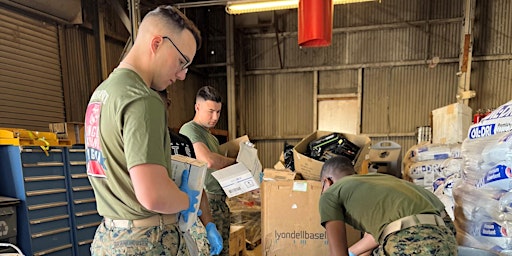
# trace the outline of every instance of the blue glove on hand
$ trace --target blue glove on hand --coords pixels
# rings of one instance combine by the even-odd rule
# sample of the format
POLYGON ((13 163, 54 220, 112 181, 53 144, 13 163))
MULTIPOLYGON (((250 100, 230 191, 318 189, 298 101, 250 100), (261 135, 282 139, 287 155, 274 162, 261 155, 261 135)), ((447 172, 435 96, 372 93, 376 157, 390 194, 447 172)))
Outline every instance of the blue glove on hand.
POLYGON ((223 240, 216 227, 214 223, 211 222, 206 225, 207 237, 208 240, 210 244, 210 255, 216 255, 220 254, 223 248, 223 240))
POLYGON ((350 251, 348 251, 349 255, 350 256, 358 256, 355 254, 350 251))
POLYGON ((188 185, 189 178, 190 172, 189 174, 189 170, 184 170, 182 174, 180 190, 184 192, 188 195, 189 199, 189 208, 180 212, 183 216, 185 222, 188 222, 188 213, 194 212, 196 210, 195 209, 194 205, 198 203, 197 196, 198 196, 200 192, 199 191, 190 189, 188 185))

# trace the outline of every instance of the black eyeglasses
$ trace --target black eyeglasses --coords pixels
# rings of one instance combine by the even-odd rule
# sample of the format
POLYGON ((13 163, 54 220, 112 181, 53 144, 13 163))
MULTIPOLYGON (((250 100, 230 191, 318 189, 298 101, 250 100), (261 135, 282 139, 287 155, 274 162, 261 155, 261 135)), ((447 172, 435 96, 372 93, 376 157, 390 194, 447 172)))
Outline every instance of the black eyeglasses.
POLYGON ((177 51, 178 51, 185 61, 185 62, 182 66, 182 70, 184 70, 188 68, 188 67, 191 63, 189 59, 184 55, 176 45, 169 37, 165 36, 164 36, 161 38, 168 39, 170 43, 174 46, 177 51))

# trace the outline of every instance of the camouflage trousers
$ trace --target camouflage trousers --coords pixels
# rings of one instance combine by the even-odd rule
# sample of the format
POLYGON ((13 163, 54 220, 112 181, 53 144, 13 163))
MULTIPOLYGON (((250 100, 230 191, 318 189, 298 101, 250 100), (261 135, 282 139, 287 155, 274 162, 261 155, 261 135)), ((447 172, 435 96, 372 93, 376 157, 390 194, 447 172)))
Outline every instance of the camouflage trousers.
POLYGON ((152 255, 162 255, 191 256, 187 248, 184 240, 176 224, 170 224, 161 226, 147 227, 137 227, 123 228, 110 226, 106 226, 104 220, 97 228, 91 248, 91 255, 105 256, 108 255, 152 255))
POLYGON ((209 256, 210 254, 209 243, 207 238, 207 234, 206 230, 204 226, 201 222, 198 217, 196 221, 192 226, 187 232, 182 232, 191 256, 209 256))
POLYGON ((229 240, 231 221, 231 213, 229 208, 226 202, 226 196, 220 196, 216 195, 210 196, 209 193, 208 199, 213 219, 213 221, 222 237, 223 241, 223 247, 222 252, 218 255, 225 256, 229 256, 229 240))
POLYGON ((391 255, 396 256, 423 255, 423 256, 430 255, 456 256, 458 247, 455 237, 449 227, 430 225, 427 224, 410 227, 391 234, 387 237, 383 245, 382 245, 373 252, 374 255, 383 256, 391 255))

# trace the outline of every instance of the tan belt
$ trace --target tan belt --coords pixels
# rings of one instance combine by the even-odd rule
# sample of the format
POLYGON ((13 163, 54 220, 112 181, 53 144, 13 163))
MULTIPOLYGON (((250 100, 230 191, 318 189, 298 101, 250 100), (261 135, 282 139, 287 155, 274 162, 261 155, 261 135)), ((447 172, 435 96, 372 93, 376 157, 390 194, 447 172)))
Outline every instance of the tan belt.
POLYGON ((440 216, 433 214, 419 214, 417 215, 413 215, 405 217, 390 223, 385 227, 379 239, 380 244, 383 244, 387 236, 393 233, 410 227, 427 224, 439 226, 446 226, 443 220, 440 216))
POLYGON ((107 227, 129 228, 132 227, 150 227, 164 225, 173 224, 177 223, 177 218, 176 214, 158 214, 147 218, 142 219, 130 220, 116 220, 104 217, 104 222, 107 227))

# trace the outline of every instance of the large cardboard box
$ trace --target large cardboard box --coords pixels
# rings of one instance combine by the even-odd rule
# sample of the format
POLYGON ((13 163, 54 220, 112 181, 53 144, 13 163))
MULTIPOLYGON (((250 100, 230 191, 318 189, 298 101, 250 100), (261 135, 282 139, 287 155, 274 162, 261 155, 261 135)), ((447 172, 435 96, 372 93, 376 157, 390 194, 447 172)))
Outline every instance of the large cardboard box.
MULTIPOLYGON (((295 171, 301 173, 304 178, 308 180, 320 180, 320 174, 323 162, 313 159, 305 155, 307 149, 310 142, 319 138, 326 135, 333 133, 329 131, 317 131, 312 133, 299 142, 293 149, 293 153, 294 161, 295 171)), ((371 144, 371 140, 367 136, 342 133, 347 139, 356 145, 360 147, 359 155, 357 157, 354 166, 356 172, 359 173, 363 161, 367 156, 370 149, 371 144)))
POLYGON ((447 105, 447 106, 436 109, 432 111, 432 127, 433 125, 432 143, 448 144, 457 143, 462 143, 464 140, 472 123, 472 109, 464 104, 458 103, 447 105))
MULTIPOLYGON (((319 202, 322 186, 320 182, 308 180, 303 180, 299 181, 264 181, 262 184, 262 224, 263 228, 262 232, 263 256, 329 255, 329 248, 325 229, 320 225, 319 202)), ((347 234, 349 246, 353 244, 361 238, 361 233, 347 225, 347 234)))

